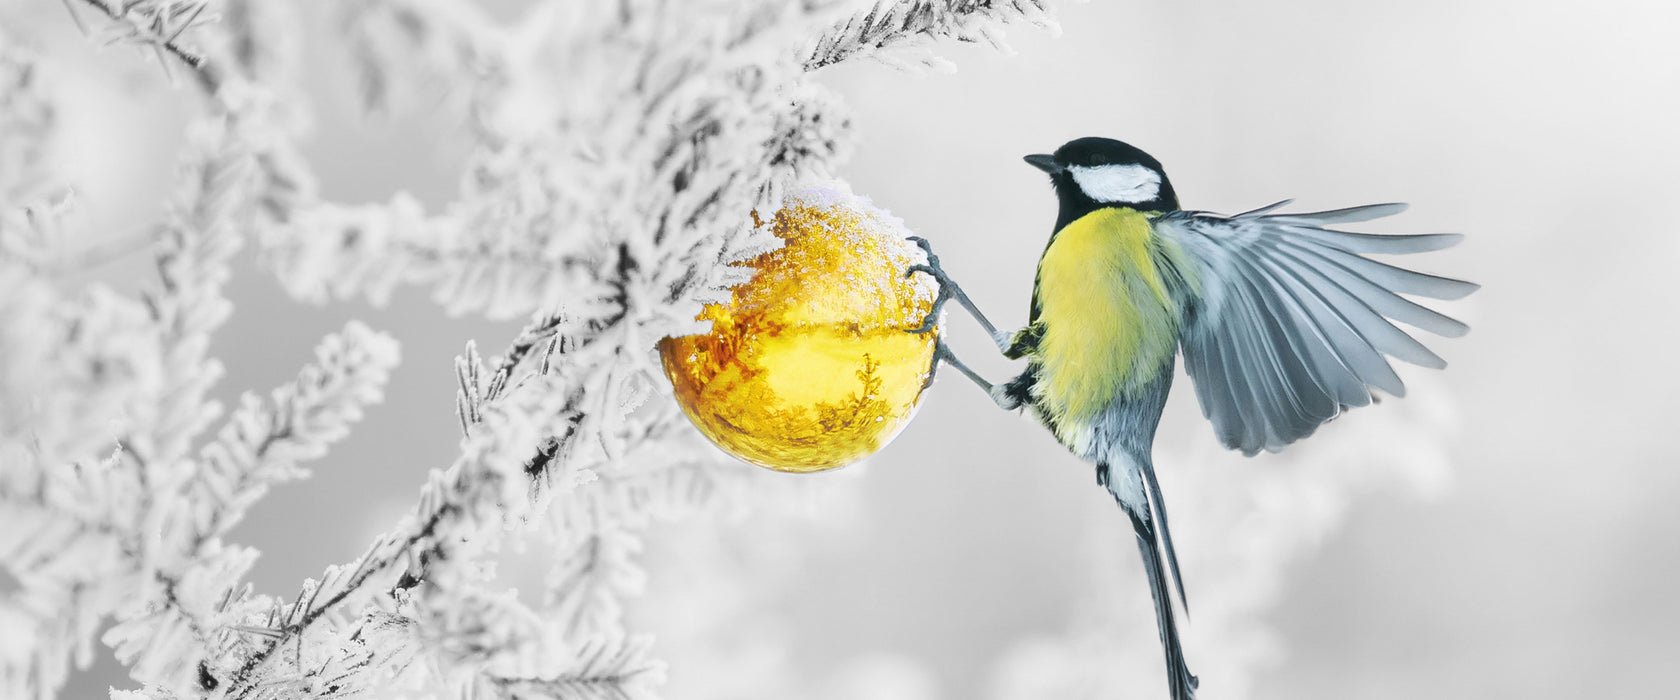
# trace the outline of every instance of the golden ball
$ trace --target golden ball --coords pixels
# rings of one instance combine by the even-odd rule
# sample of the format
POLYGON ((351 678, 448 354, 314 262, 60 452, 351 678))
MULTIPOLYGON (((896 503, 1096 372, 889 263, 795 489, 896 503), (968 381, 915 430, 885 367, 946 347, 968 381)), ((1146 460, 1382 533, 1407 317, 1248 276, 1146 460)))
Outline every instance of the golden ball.
POLYGON ((752 280, 733 289, 729 303, 706 305, 699 318, 713 322, 710 334, 663 339, 658 347, 679 404, 697 428, 722 449, 746 461, 778 471, 809 472, 841 467, 874 453, 891 441, 912 419, 932 363, 937 332, 910 334, 931 309, 938 288, 928 275, 905 276, 906 268, 926 261, 900 221, 855 194, 834 188, 813 188, 789 196, 768 226, 785 246, 744 263, 757 270, 752 280))

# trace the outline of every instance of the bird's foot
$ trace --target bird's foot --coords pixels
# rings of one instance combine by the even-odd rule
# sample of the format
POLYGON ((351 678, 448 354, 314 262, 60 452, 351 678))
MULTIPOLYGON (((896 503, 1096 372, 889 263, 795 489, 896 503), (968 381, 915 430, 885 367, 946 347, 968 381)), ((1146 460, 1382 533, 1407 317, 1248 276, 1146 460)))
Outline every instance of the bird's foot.
POLYGON ((936 340, 932 359, 922 386, 923 391, 930 389, 934 381, 938 369, 941 363, 954 359, 954 355, 943 340, 936 340))
POLYGON ((923 319, 919 326, 905 331, 916 334, 923 334, 936 329, 944 305, 955 297, 957 286, 941 268, 938 256, 933 253, 930 243, 922 237, 911 236, 906 239, 917 245, 923 250, 928 262, 911 266, 906 270, 905 277, 909 278, 917 273, 924 273, 934 278, 938 286, 938 291, 931 310, 923 319))
POLYGON ((989 396, 1000 409, 1007 411, 1018 409, 1022 406, 1022 401, 1009 392, 1009 383, 1003 383, 990 386, 988 390, 989 396))

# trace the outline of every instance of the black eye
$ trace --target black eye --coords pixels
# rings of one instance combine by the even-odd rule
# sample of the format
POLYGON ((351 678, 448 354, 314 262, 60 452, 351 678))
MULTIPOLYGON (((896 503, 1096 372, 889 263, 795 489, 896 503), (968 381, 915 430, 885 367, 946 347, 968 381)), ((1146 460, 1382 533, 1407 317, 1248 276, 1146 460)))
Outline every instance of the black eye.
POLYGON ((1103 154, 1092 154, 1089 159, 1089 164, 1092 166, 1100 166, 1109 164, 1109 158, 1103 154))

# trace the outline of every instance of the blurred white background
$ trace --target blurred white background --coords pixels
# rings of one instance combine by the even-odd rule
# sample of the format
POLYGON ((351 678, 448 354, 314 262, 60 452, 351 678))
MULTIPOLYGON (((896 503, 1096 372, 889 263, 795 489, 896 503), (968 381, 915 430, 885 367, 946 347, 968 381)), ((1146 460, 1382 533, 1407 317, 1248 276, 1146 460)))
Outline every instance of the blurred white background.
MULTIPOLYGON (((1680 47, 1674 40, 1680 7, 1663 1, 1584 4, 1511 0, 1374 4, 1310 0, 1282 3, 1143 0, 1061 6, 1061 37, 1021 29, 1011 36, 1015 57, 971 47, 941 47, 960 67, 955 75, 910 76, 879 65, 849 66, 824 78, 850 100, 862 146, 841 176, 935 243, 946 267, 1001 326, 1024 322, 1034 266, 1055 213, 1044 178, 1019 160, 1080 135, 1127 140, 1163 160, 1186 207, 1235 213, 1292 196, 1304 210, 1400 200, 1413 210, 1364 230, 1468 233, 1463 246, 1409 263, 1485 285, 1470 300, 1440 307, 1474 326, 1464 340, 1431 342, 1452 367, 1414 385, 1423 396, 1384 402, 1325 428, 1328 435, 1414 400, 1457 404, 1447 482, 1424 497, 1405 487, 1359 493, 1340 528, 1295 564, 1268 619, 1281 644, 1252 687, 1256 698, 1629 697, 1658 694, 1680 649, 1677 598, 1680 477, 1670 447, 1680 375, 1671 368, 1680 291, 1669 272, 1680 249, 1671 199, 1680 189, 1680 47)), ((771 513, 734 525, 656 529, 648 551, 649 591, 632 612, 674 648, 729 615, 734 633, 771 641, 759 663, 701 670, 706 660, 672 654, 671 697, 730 697, 727 679, 778 666, 813 697, 933 697, 983 697, 997 663, 1023 639, 1060 633, 1092 611, 1093 553, 1112 553, 1114 601, 1148 599, 1126 524, 1084 466, 1025 418, 999 412, 966 382, 947 376, 930 393, 915 424, 869 465, 820 478, 806 516, 771 513), (759 577, 748 585, 695 574, 722 557, 759 577)), ((263 549, 255 583, 277 593, 356 553, 411 502, 425 474, 455 451, 451 360, 468 338, 499 348, 519 325, 447 318, 413 289, 382 310, 359 304, 298 307, 249 259, 231 289, 238 310, 214 351, 228 364, 223 394, 285 381, 321 335, 358 316, 400 338, 405 354, 385 402, 305 482, 273 492, 234 537, 263 549)), ((72 134, 59 148, 81 190, 91 228, 120 237, 155 216, 167 191, 186 111, 123 85, 164 80, 155 66, 83 41, 56 2, 9 8, 61 62, 72 134)), ((331 199, 379 201, 402 189, 435 206, 453 196, 467 145, 462 125, 423 99, 389 115, 360 115, 339 46, 310 46, 317 130, 307 149, 331 199)), ((1159 442, 1177 455, 1214 440, 1188 391, 1170 404, 1159 442)), ((953 314, 957 347, 988 376, 1009 372, 972 325, 953 314)), ((112 660, 75 679, 64 697, 90 697, 123 680, 112 660)), ((1219 668, 1200 663, 1193 639, 1188 658, 1211 698, 1221 697, 1219 668)), ((1288 463, 1288 452, 1222 466, 1263 471, 1288 463)), ((120 280, 145 264, 135 256, 90 274, 120 280)), ((1141 678, 1132 697, 1164 697, 1163 683, 1141 678)), ((1168 502, 1176 502, 1171 460, 1161 457, 1168 502)), ((1185 570, 1193 610, 1201 575, 1185 570)), ((326 3, 308 3, 327 35, 326 3)))

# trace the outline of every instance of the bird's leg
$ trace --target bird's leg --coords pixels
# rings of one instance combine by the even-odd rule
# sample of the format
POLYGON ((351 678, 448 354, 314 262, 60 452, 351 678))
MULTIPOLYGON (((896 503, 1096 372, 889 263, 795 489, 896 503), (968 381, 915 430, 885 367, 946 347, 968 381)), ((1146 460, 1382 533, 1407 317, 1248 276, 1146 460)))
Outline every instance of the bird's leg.
POLYGON ((1020 406, 1020 402, 1005 392, 1003 386, 990 383, 956 357, 942 339, 936 342, 933 364, 929 371, 927 380, 924 384, 924 389, 932 383, 935 372, 941 362, 952 366, 986 392, 1000 408, 1011 411, 1020 406))
POLYGON ((979 323, 1001 352, 1008 352, 1013 334, 1000 332, 983 314, 955 281, 949 277, 941 267, 938 256, 933 253, 931 245, 926 239, 916 236, 912 236, 907 239, 922 248, 927 259, 927 264, 914 265, 907 269, 906 278, 920 272, 932 276, 938 285, 938 292, 931 311, 925 316, 920 326, 908 332, 925 334, 934 328, 945 303, 954 299, 979 323))
MULTIPOLYGON (((935 330, 943 305, 954 298, 979 322, 1002 351, 1007 352, 1007 336, 1002 336, 955 282, 944 272, 927 239, 913 236, 908 238, 922 248, 929 264, 911 266, 905 273, 906 277, 922 272, 934 277, 938 285, 938 292, 932 308, 919 326, 906 332, 924 334, 935 330)), ((986 380, 959 359, 941 338, 936 341, 934 357, 924 387, 930 386, 940 363, 951 365, 985 391, 1001 409, 1012 410, 1020 406, 1020 401, 1008 394, 1003 386, 994 384, 986 380)))

